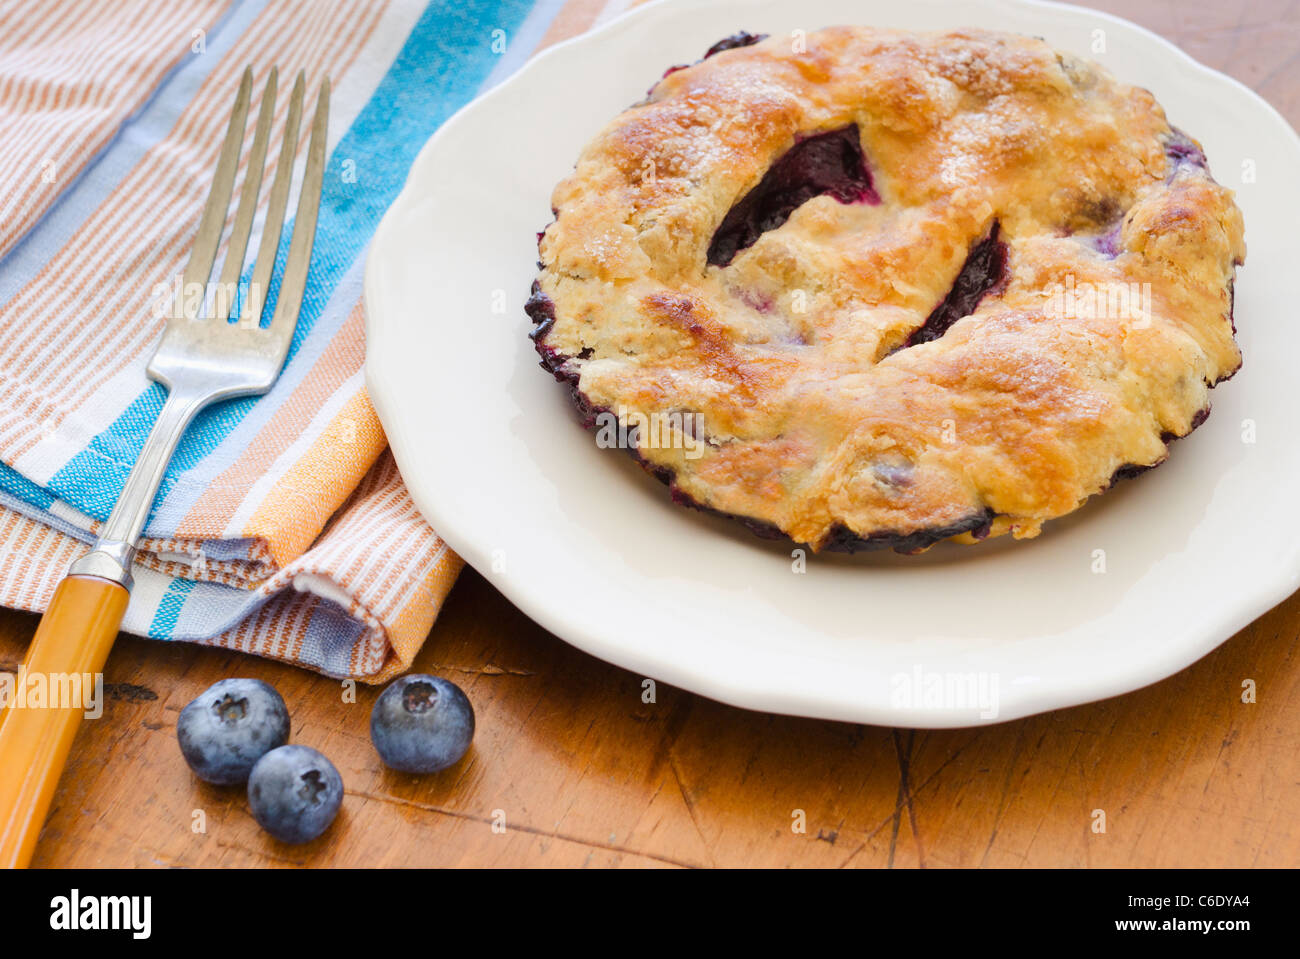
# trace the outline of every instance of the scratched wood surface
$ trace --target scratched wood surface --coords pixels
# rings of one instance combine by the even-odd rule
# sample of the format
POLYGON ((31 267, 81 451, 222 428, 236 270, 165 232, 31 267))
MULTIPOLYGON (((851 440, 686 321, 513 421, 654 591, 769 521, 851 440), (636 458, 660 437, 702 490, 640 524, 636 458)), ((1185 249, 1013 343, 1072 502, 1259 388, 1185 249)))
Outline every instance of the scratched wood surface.
MULTIPOLYGON (((38 865, 224 866, 335 865, 777 866, 1300 865, 1300 595, 1293 596, 1189 669, 1154 686, 1113 700, 979 729, 943 731, 896 730, 750 713, 661 685, 654 705, 641 702, 641 677, 592 659, 532 624, 476 573, 464 574, 415 666, 459 681, 476 705, 479 731, 470 754, 455 769, 424 779, 385 770, 368 742, 368 713, 378 691, 360 687, 354 703, 345 702, 341 684, 298 669, 221 651, 121 637, 107 667, 108 701, 103 719, 84 724, 35 857, 38 865), (304 847, 285 847, 259 832, 239 790, 205 786, 188 773, 175 742, 179 709, 212 682, 231 675, 254 676, 276 685, 292 707, 294 740, 323 750, 337 764, 348 790, 340 817, 327 835, 304 847), (1245 679, 1257 683, 1257 703, 1240 702, 1245 679), (1094 810, 1105 810, 1106 831, 1094 832, 1094 810), (795 832, 796 810, 803 810, 807 831, 795 832)), ((1296 1, 1237 4, 1115 0, 1093 4, 1136 20, 1259 91, 1295 125, 1300 125, 1300 10, 1296 1)), ((0 610, 0 669, 16 669, 37 620, 30 615, 0 610)))

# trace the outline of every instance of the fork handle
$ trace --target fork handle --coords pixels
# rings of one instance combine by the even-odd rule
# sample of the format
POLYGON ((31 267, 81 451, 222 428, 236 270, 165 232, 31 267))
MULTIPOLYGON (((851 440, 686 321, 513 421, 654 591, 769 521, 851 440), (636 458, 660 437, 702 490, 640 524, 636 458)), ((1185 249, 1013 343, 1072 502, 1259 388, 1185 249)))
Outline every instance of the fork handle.
POLYGON ((85 709, 85 703, 64 708, 42 708, 24 703, 27 677, 42 677, 49 697, 52 675, 100 674, 115 639, 130 595, 121 584, 95 576, 70 575, 61 581, 29 647, 10 706, 0 712, 0 825, 0 867, 27 867, 85 709))

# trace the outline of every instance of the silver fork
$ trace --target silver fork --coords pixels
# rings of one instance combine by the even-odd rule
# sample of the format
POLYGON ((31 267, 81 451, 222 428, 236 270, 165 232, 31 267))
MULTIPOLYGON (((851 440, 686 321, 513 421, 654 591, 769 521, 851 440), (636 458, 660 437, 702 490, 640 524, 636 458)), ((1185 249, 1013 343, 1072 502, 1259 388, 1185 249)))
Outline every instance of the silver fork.
MULTIPOLYGON (((217 295, 212 317, 201 316, 206 297, 191 297, 188 291, 207 288, 226 221, 243 144, 253 82, 251 66, 244 73, 183 279, 182 296, 147 366, 148 375, 169 389, 164 406, 92 550, 72 564, 41 621, 24 662, 22 676, 91 677, 101 672, 119 628, 132 585, 131 565, 161 480, 183 432, 200 410, 219 400, 266 393, 277 380, 295 329, 309 271, 324 170, 330 85, 325 79, 319 90, 293 232, 274 313, 267 327, 261 325, 266 292, 272 277, 289 195, 302 111, 305 77, 299 72, 291 96, 284 136, 272 183, 264 229, 247 294, 237 322, 230 322, 232 297, 217 295)), ((59 708, 6 708, 0 734, 0 866, 27 866, 86 705, 65 703, 59 708)), ((263 91, 246 173, 217 292, 234 290, 241 274, 259 196, 276 97, 278 71, 273 68, 263 91)))

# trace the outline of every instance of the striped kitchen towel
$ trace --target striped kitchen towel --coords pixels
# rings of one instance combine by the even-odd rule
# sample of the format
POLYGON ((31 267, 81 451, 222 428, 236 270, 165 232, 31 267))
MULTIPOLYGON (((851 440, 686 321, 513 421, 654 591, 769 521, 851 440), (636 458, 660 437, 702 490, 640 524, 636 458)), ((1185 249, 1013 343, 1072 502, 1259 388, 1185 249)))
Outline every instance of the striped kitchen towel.
MULTIPOLYGON (((328 74, 332 81, 329 158, 308 290, 284 372, 270 394, 211 407, 191 426, 170 465, 145 534, 124 629, 140 635, 205 643, 290 661, 333 675, 379 682, 409 666, 461 566, 422 519, 402 483, 363 385, 364 333, 361 279, 369 240, 422 144, 453 111, 519 67, 535 50, 623 9, 627 0, 181 0, 0 0, 0 605, 41 611, 64 572, 106 518, 166 394, 145 376, 144 365, 163 324, 161 307, 183 269, 241 72, 252 63, 258 85, 274 63, 285 78, 305 69, 310 91, 328 74)), ((275 125, 284 123, 288 97, 281 95, 275 125)))

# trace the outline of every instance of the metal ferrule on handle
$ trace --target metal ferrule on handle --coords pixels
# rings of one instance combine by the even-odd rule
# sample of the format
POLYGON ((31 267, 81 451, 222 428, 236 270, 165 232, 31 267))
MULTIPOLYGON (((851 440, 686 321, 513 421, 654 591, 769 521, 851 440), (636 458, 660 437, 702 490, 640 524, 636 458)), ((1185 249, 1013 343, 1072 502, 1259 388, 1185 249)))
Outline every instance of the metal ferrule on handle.
POLYGON ((120 584, 129 591, 133 584, 131 569, 138 542, 169 461, 184 430, 205 404, 205 397, 172 390, 125 484, 115 507, 101 531, 93 549, 70 566, 69 575, 94 576, 120 584))

